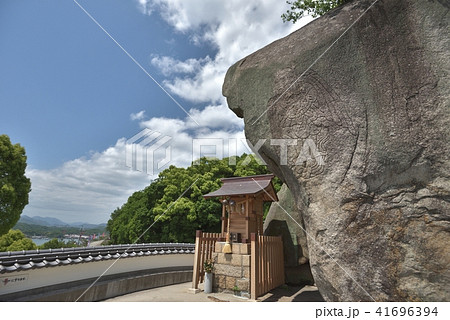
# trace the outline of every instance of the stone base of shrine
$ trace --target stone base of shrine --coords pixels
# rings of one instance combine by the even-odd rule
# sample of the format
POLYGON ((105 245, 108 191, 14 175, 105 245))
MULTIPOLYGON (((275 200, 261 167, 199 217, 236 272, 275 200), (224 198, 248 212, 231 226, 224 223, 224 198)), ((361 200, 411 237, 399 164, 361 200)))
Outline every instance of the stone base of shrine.
POLYGON ((250 296, 250 265, 251 249, 249 243, 231 243, 232 253, 222 253, 223 246, 225 245, 225 242, 216 242, 215 247, 215 251, 212 256, 214 263, 214 292, 220 292, 233 293, 233 294, 249 298, 250 296))

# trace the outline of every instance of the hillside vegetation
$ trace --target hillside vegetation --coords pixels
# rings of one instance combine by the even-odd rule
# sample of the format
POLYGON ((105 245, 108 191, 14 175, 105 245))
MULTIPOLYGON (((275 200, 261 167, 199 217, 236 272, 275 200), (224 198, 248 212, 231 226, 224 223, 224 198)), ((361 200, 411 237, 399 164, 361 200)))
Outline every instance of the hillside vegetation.
MULTIPOLYGON (((180 168, 172 166, 161 172, 156 180, 143 190, 134 193, 122 207, 116 209, 112 214, 107 226, 112 244, 155 242, 195 242, 195 231, 199 229, 205 232, 220 232, 221 204, 215 199, 204 199, 203 195, 218 189, 221 185, 220 178, 238 176, 256 175, 269 173, 266 166, 258 164, 253 156, 245 154, 237 158, 211 159, 202 158, 187 168, 180 168)), ((277 192, 281 186, 281 182, 276 178, 274 182, 277 192)))
MULTIPOLYGON (((76 227, 64 226, 65 227, 49 226, 38 225, 19 222, 13 227, 13 229, 22 231, 25 235, 29 237, 36 236, 40 236, 48 238, 64 238, 64 234, 80 234, 80 228, 76 227)), ((87 229, 83 228, 82 233, 83 235, 96 234, 100 234, 105 232, 105 227, 98 226, 100 227, 87 229)))

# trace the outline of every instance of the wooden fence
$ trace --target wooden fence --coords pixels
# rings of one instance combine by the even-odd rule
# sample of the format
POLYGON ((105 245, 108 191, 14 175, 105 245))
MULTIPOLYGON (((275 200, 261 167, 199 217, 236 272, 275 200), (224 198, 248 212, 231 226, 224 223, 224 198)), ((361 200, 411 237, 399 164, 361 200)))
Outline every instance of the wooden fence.
POLYGON ((283 242, 281 236, 276 237, 272 236, 260 236, 253 233, 251 235, 251 277, 250 281, 251 287, 250 293, 252 299, 256 300, 256 298, 285 283, 284 274, 283 242))
POLYGON ((221 233, 204 233, 198 229, 196 233, 195 252, 192 288, 197 290, 199 283, 203 282, 204 278, 204 262, 207 260, 212 258, 212 254, 215 249, 215 244, 217 240, 221 237, 221 233))

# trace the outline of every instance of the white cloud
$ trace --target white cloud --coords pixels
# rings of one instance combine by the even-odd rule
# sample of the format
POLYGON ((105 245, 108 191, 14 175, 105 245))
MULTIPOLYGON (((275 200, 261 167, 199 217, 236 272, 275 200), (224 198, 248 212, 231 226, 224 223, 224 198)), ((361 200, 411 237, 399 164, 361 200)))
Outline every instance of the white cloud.
POLYGON ((189 166, 194 159, 192 147, 195 139, 202 140, 214 138, 223 140, 224 156, 235 155, 234 150, 230 155, 228 152, 228 141, 234 139, 238 139, 237 144, 236 154, 241 154, 249 151, 246 147, 245 140, 242 144, 241 140, 245 139, 242 120, 236 117, 232 111, 223 104, 206 106, 203 110, 191 109, 190 113, 190 117, 186 117, 184 120, 167 118, 153 118, 149 120, 141 122, 141 128, 147 128, 172 138, 170 144, 172 148, 172 160, 170 164, 184 167, 189 166))
POLYGON ((167 56, 159 57, 161 56, 156 56, 151 59, 151 64, 158 68, 165 76, 169 76, 173 74, 192 74, 200 71, 203 65, 204 65, 212 60, 207 56, 203 59, 188 59, 185 61, 180 61, 167 56))
POLYGON ((145 110, 141 110, 140 112, 136 113, 134 113, 130 114, 130 119, 133 121, 138 120, 142 120, 145 116, 145 110))
MULTIPOLYGON (((195 109, 191 109, 190 112, 191 117, 201 126, 206 127, 212 129, 219 129, 219 128, 231 130, 236 130, 236 128, 243 128, 243 121, 236 116, 227 106, 225 100, 222 104, 214 106, 210 105, 206 107, 202 110, 195 109)), ((190 127, 194 126, 193 120, 187 123, 190 127)))
POLYGON ((116 208, 122 205, 133 192, 143 188, 150 183, 150 177, 142 173, 133 171, 125 166, 125 139, 119 139, 115 145, 102 152, 97 152, 86 158, 79 158, 65 163, 60 167, 50 170, 27 170, 26 175, 31 179, 32 185, 29 204, 24 210, 24 214, 31 216, 45 216, 56 217, 66 222, 73 222, 80 221, 84 222, 101 223, 107 221, 111 212, 116 208))
MULTIPOLYGON (((66 222, 82 222, 99 223, 106 222, 112 212, 126 202, 129 196, 137 190, 141 190, 150 184, 151 180, 157 177, 158 172, 172 165, 183 167, 189 166, 193 160, 193 142, 195 138, 207 145, 211 139, 221 139, 223 143, 223 156, 228 156, 229 148, 227 143, 232 142, 231 155, 247 152, 242 124, 225 105, 207 106, 204 110, 191 110, 191 114, 201 126, 196 125, 189 116, 184 119, 156 118, 140 122, 140 126, 160 133, 171 138, 164 146, 170 146, 171 150, 170 162, 158 170, 156 164, 152 172, 140 172, 127 167, 126 160, 127 155, 126 138, 119 139, 116 144, 101 152, 96 152, 87 157, 80 158, 66 162, 60 167, 50 170, 28 170, 26 174, 32 181, 32 188, 29 204, 24 210, 24 214, 31 216, 37 215, 42 216, 56 217, 66 222)), ((159 148, 154 154, 155 164, 164 158, 165 154, 165 148, 159 148)))
POLYGON ((151 14, 153 10, 152 5, 153 4, 146 0, 137 0, 139 9, 142 13, 150 15, 151 14))
POLYGON ((267 0, 251 1, 231 0, 227 1, 219 0, 190 0, 140 0, 141 4, 145 3, 154 9, 149 14, 156 14, 156 10, 177 31, 189 34, 195 42, 208 42, 218 49, 214 58, 206 57, 181 61, 176 60, 171 57, 160 57, 152 59, 152 64, 160 68, 164 75, 175 75, 179 73, 183 75, 164 81, 165 86, 171 91, 179 96, 197 103, 219 102, 222 98, 221 88, 226 71, 234 63, 249 54, 280 38, 285 36, 313 19, 308 17, 294 25, 290 23, 283 23, 280 16, 290 7, 284 2, 277 0, 267 0), (193 73, 191 77, 184 77, 186 72, 193 73))

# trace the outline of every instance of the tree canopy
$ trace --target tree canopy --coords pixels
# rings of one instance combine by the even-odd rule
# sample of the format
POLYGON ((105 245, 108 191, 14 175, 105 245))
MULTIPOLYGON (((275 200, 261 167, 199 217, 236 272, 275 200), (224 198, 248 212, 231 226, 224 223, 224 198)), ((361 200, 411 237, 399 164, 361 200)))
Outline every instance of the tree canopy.
POLYGON ((66 242, 62 240, 56 239, 58 238, 54 238, 46 242, 39 246, 39 249, 54 249, 65 248, 78 247, 78 244, 74 241, 73 240, 66 242))
POLYGON ((289 0, 285 2, 292 7, 285 13, 281 16, 284 22, 290 21, 294 23, 306 15, 311 15, 314 17, 320 16, 324 14, 332 9, 352 0, 301 0, 289 1, 289 0))
MULTIPOLYGON (((159 174, 158 178, 143 190, 133 193, 125 204, 113 212, 107 226, 110 235, 111 243, 116 244, 154 242, 193 242, 195 238, 195 231, 200 230, 207 232, 220 232, 221 204, 215 199, 204 199, 203 195, 219 188, 221 184, 220 179, 226 177, 255 175, 269 173, 266 166, 260 165, 252 155, 244 155, 236 158, 234 164, 230 165, 229 158, 220 159, 212 159, 202 158, 187 168, 182 168, 171 166, 159 174), (150 227, 149 231, 145 232, 150 227)), ((281 182, 276 178, 274 182, 275 190, 280 190, 281 182)))
POLYGON ((32 240, 28 238, 19 230, 8 230, 10 231, 0 237, 0 252, 10 251, 33 250, 37 249, 36 244, 32 240))
POLYGON ((0 235, 6 234, 18 221, 24 208, 28 203, 28 195, 31 189, 31 181, 25 176, 26 162, 27 158, 23 147, 18 144, 13 145, 7 135, 0 135, 0 235))

